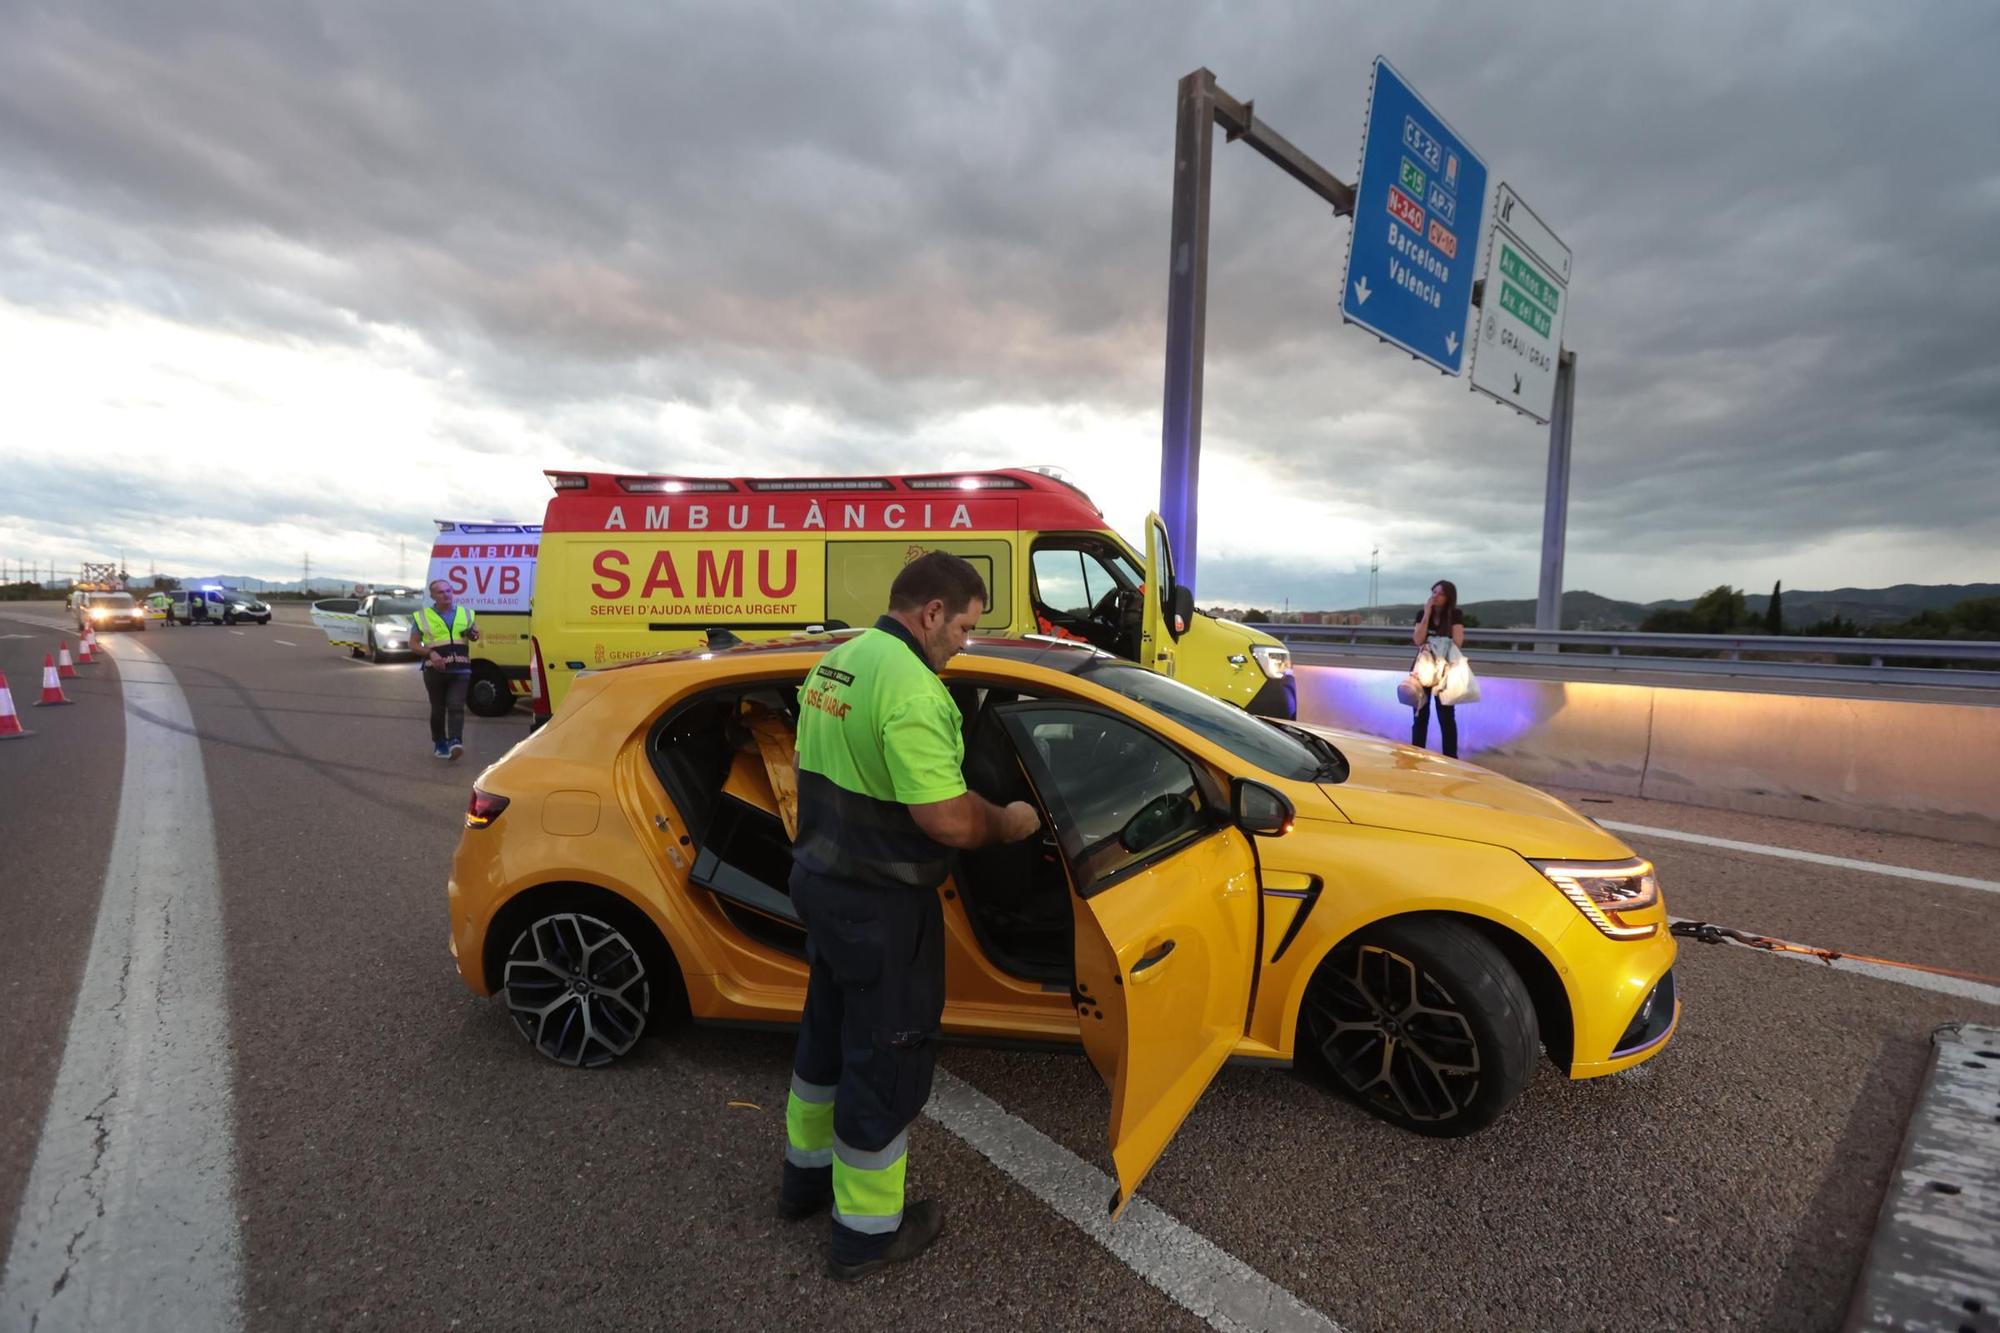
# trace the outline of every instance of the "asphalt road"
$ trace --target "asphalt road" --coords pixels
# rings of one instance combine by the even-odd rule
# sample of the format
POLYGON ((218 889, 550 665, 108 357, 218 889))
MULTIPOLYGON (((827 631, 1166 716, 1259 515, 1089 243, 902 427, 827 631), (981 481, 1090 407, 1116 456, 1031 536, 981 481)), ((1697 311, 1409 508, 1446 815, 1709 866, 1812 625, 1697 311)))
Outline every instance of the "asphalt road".
MULTIPOLYGON (((844 1289, 819 1277, 824 1224, 771 1221, 791 1045, 784 1036, 685 1031, 604 1072, 550 1066, 520 1044, 500 1007, 465 992, 446 953, 445 876, 472 777, 527 731, 525 716, 467 720, 468 758, 453 766, 431 758, 415 668, 344 660, 288 607, 271 627, 153 629, 142 641, 171 667, 192 708, 214 808, 234 1063, 235 1154, 247 1328, 1196 1328, 1203 1323, 937 1123, 912 1129, 911 1194, 946 1199, 951 1230, 912 1270, 844 1289)), ((1142 1191, 1152 1203, 1344 1328, 1831 1328, 1840 1322, 1937 1023, 1997 1020, 2000 1008, 1740 949, 1685 944, 1678 970, 1686 1017, 1663 1056, 1625 1076, 1571 1085, 1546 1068, 1499 1125, 1469 1140, 1437 1143, 1393 1131, 1288 1072, 1226 1069, 1194 1112, 1142 1191)), ((123 763, 116 664, 85 668, 71 709, 35 709, 41 653, 55 645, 57 608, 0 613, 0 664, 35 736, 0 744, 0 911, 10 945, 0 1016, 0 1252, 9 1244, 88 945, 123 763)), ((1992 972, 2000 895, 1626 835, 1660 865, 1672 910, 1816 944, 1992 972)), ((941 1064, 1084 1161, 1105 1169, 1106 1094, 1081 1057, 953 1047, 941 1064)), ((1993 851, 1590 795, 1594 816, 1987 878, 2000 877, 1993 851)))

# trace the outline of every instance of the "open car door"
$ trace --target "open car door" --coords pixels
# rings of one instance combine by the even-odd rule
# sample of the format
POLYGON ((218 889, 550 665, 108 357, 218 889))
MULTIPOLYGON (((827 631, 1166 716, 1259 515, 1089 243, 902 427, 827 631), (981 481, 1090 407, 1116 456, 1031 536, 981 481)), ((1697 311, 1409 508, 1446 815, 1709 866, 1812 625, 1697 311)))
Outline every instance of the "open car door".
POLYGON ((1120 1186, 1109 1207, 1114 1217, 1121 1212, 1244 1032, 1257 957, 1257 880, 1249 840, 1228 821, 1226 805, 1182 753, 1130 719, 1092 705, 1039 699, 997 709, 1036 791, 1071 876, 1075 970, 1072 991, 1087 1054, 1111 1091, 1110 1144, 1120 1186))
POLYGON ((359 614, 361 600, 352 598, 318 600, 311 605, 311 614, 314 624, 325 633, 330 644, 335 647, 358 650, 365 646, 366 624, 359 614))
POLYGON ((1175 675, 1177 639, 1187 626, 1174 623, 1176 595, 1175 573, 1170 541, 1163 521, 1157 513, 1150 513, 1147 518, 1144 581, 1139 662, 1150 670, 1171 677, 1175 675))

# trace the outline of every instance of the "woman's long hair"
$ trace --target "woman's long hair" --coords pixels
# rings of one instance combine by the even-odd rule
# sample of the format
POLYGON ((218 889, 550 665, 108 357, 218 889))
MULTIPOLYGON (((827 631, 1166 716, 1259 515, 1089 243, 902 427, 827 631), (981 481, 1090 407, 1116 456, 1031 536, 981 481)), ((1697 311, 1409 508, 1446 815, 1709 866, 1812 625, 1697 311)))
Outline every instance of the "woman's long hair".
POLYGON ((1444 595, 1444 603, 1435 617, 1430 621, 1430 632, 1450 636, 1454 615, 1458 608, 1458 594, 1454 583, 1448 580, 1439 580, 1433 586, 1437 589, 1441 589, 1444 595))

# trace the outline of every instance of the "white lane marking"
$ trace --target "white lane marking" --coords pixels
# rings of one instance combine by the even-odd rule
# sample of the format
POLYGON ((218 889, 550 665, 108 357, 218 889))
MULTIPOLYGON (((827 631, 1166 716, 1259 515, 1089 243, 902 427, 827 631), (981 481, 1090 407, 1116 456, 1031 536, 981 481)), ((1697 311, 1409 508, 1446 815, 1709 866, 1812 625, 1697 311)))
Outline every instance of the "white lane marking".
POLYGON ((63 1056, 0 1285, 0 1326, 44 1331, 98 1329, 238 1329, 241 1324, 241 1250, 234 1203, 232 1081, 221 914, 211 809, 201 756, 184 693, 157 656, 134 640, 105 641, 121 668, 126 744, 118 817, 89 953, 63 1056))
POLYGON ((1153 1286, 1218 1330, 1241 1333, 1257 1330, 1294 1330, 1339 1333, 1340 1326, 1144 1199, 1135 1199, 1115 1225, 1107 1221, 1107 1202, 1117 1188, 1108 1176, 1005 1110, 976 1089, 941 1068, 935 1071, 932 1095, 924 1114, 968 1143, 1044 1203, 1085 1232, 1153 1286))
MULTIPOLYGON (((1871 978, 1966 999, 2000 1008, 2000 987, 1967 979, 1896 968, 1849 958, 1841 958, 1829 963, 1813 955, 1787 952, 1772 952, 1769 956, 1810 963, 1816 966, 1857 973, 1871 978)), ((1676 922, 1693 919, 1669 916, 1669 920, 1676 922)), ((1736 948, 1733 943, 1718 947, 1736 948)))
POLYGON ((275 639, 271 641, 278 645, 287 646, 297 646, 296 644, 290 641, 280 640, 275 639))
POLYGON ((245 636, 246 632, 244 631, 232 629, 230 632, 238 637, 245 636))
POLYGON ((1804 862, 1989 892, 2000 892, 2000 881, 1956 875, 1733 840, 1681 831, 1601 819, 1600 825, 1607 829, 1804 862))

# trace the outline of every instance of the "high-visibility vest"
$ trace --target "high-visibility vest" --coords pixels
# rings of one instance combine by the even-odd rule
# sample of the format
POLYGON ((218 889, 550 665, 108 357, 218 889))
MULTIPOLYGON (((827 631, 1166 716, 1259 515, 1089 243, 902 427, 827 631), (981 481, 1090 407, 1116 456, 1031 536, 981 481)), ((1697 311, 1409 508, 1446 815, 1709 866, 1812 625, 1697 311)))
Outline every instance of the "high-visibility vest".
POLYGON ((428 648, 448 657, 469 657, 469 648, 463 639, 465 632, 472 627, 476 617, 470 607, 454 606, 449 623, 430 605, 418 609, 413 618, 422 634, 428 648))

